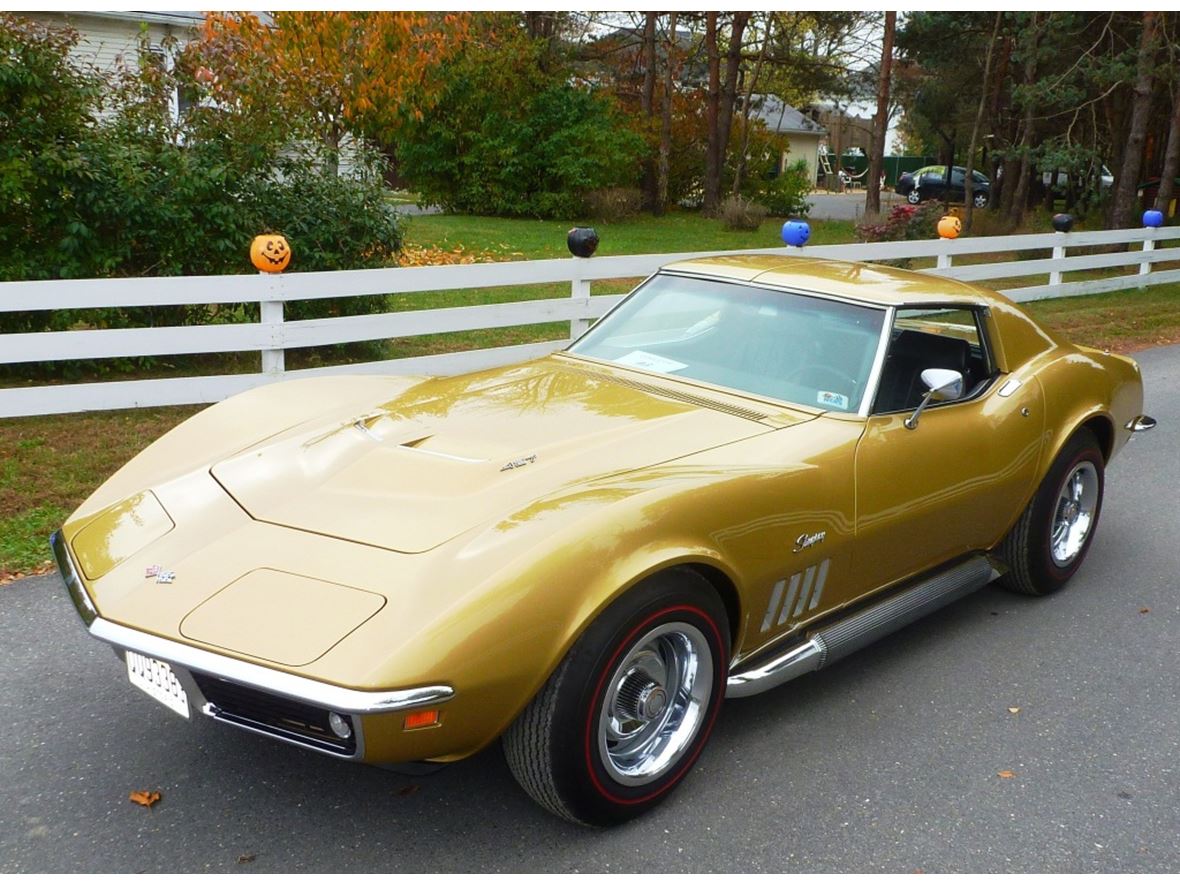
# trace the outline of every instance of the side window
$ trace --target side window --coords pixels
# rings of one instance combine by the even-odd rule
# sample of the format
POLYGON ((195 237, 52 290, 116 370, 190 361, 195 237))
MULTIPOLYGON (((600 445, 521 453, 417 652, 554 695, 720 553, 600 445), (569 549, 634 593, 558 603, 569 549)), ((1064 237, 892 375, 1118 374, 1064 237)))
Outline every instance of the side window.
POLYGON ((929 368, 952 369, 964 375, 964 400, 982 393, 995 372, 987 343, 981 308, 908 308, 898 309, 873 408, 874 414, 916 409, 926 391, 920 373, 929 368))

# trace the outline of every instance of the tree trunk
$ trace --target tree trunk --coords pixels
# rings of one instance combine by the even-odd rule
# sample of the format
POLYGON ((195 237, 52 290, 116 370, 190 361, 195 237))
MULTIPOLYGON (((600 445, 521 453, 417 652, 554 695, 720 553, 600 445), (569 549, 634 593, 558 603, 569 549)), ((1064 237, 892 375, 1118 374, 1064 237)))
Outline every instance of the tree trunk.
MULTIPOLYGON (((644 75, 641 96, 641 108, 646 127, 645 132, 650 132, 655 112, 654 101, 656 78, 656 24, 658 12, 646 12, 642 44, 642 51, 644 63, 644 75)), ((654 209, 658 201, 658 188, 656 164, 656 158, 649 153, 643 163, 643 185, 644 203, 648 209, 654 209)))
POLYGON ((707 139, 703 188, 703 212, 707 215, 713 215, 717 213, 720 201, 720 170, 718 164, 718 156, 720 89, 720 58, 717 40, 717 12, 706 12, 705 48, 707 56, 708 78, 708 88, 706 108, 707 132, 707 139))
POLYGON ((751 16, 750 12, 734 12, 720 99, 717 148, 718 189, 717 198, 720 204, 720 178, 727 156, 734 114, 741 63, 742 42, 745 29, 751 16))
MULTIPOLYGON (((771 40, 774 21, 773 16, 768 16, 765 33, 762 40, 761 47, 753 71, 748 80, 744 94, 744 100, 742 108, 742 138, 739 152, 735 162, 735 170, 732 189, 732 193, 740 193, 746 166, 750 132, 750 118, 752 107, 752 95, 760 74, 771 40)), ((781 154, 779 164, 781 168, 781 154)))
MULTIPOLYGON (((1027 208, 1031 178, 1034 171, 1031 154, 1034 146, 1036 120, 1034 104, 1031 97, 1026 99, 1026 106, 1024 112, 1019 173, 1008 209, 1008 217, 1011 222, 1018 223, 1023 216, 1027 208)), ((1028 54, 1024 61, 1023 81, 1026 86, 1031 88, 1035 81, 1037 71, 1036 52, 1040 34, 1038 18, 1038 12, 1032 13, 1031 30, 1028 36, 1029 43, 1028 54)))
POLYGON ((1116 181, 1112 223, 1114 228, 1127 228, 1132 226, 1135 207, 1136 193, 1150 111, 1153 82, 1153 71, 1159 13, 1145 10, 1142 17, 1142 26, 1130 130, 1126 143, 1120 173, 1116 181))
POLYGON ((657 169, 657 197, 653 212, 658 216, 664 213, 668 200, 669 163, 671 150, 672 104, 674 89, 674 53, 676 45, 677 12, 669 12, 668 35, 662 98, 660 139, 657 169))
POLYGON ((872 147, 866 178, 866 195, 865 212, 866 216, 876 216, 880 214, 880 199, 881 195, 880 180, 883 166, 886 134, 888 123, 888 107, 890 95, 890 81, 892 65, 893 43, 896 19, 896 11, 887 11, 885 17, 884 33, 877 96, 877 110, 874 120, 872 147))
POLYGON ((974 193, 974 162, 987 101, 993 57, 1002 21, 1002 12, 997 12, 992 34, 985 57, 985 65, 983 77, 983 87, 973 127, 966 159, 964 184, 965 192, 965 209, 963 223, 963 229, 969 233, 973 221, 974 207, 973 203, 974 193))
POLYGON ((1173 95, 1173 106, 1158 195, 1154 207, 1164 212, 1165 217, 1169 217, 1169 207, 1175 192, 1174 187, 1175 178, 1180 171, 1180 95, 1173 95))

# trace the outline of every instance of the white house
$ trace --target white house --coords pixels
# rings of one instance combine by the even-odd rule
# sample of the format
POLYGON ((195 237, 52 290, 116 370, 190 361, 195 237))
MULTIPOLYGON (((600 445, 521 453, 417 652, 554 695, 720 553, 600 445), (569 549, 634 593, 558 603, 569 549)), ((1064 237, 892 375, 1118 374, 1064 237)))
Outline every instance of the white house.
POLYGON ((827 134, 827 130, 796 109, 772 94, 751 96, 751 116, 761 120, 770 131, 786 135, 789 143, 780 160, 780 170, 800 159, 806 160, 810 182, 816 181, 819 163, 819 147, 821 139, 827 134))
MULTIPOLYGON (((66 26, 78 31, 79 39, 72 54, 79 62, 90 64, 101 71, 115 71, 121 64, 134 70, 139 64, 141 36, 146 34, 150 51, 166 60, 170 54, 169 46, 174 39, 177 48, 196 38, 205 18, 203 12, 143 11, 118 12, 90 11, 19 13, 25 17, 49 26, 66 26)), ((182 111, 183 96, 175 93, 171 99, 173 113, 178 116, 182 111)))

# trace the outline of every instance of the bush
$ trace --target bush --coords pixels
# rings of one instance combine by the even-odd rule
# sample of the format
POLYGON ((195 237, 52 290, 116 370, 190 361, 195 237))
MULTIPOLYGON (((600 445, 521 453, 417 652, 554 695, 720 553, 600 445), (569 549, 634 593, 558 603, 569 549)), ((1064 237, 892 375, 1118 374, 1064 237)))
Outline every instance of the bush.
POLYGON ((719 215, 726 229, 752 231, 758 229, 767 216, 767 211, 766 207, 740 196, 735 195, 727 198, 721 204, 719 215))
MULTIPOLYGON (((341 179, 311 144, 297 151, 270 123, 263 129, 211 101, 195 109, 179 124, 170 118, 165 96, 178 85, 200 87, 154 65, 104 79, 72 62, 68 54, 78 35, 10 17, 0 18, 0 280, 250 273, 249 242, 257 233, 282 232, 293 245, 293 270, 324 270, 392 264, 402 240, 379 178, 341 179)), ((257 314, 257 305, 87 310, 83 322, 96 327, 201 323, 257 314)), ((77 311, 0 313, 0 332, 60 330, 80 321, 77 311)), ((291 304, 290 316, 370 312, 374 301, 360 298, 291 304)))
POLYGON ((638 188, 627 188, 617 187, 600 189, 587 193, 585 199, 586 212, 592 218, 606 222, 615 222, 633 218, 640 213, 643 198, 642 193, 638 188))
POLYGON ((778 176, 762 183, 755 198, 766 207, 771 215, 782 217, 807 215, 813 206, 805 198, 811 191, 811 177, 805 160, 799 160, 789 166, 778 176))
POLYGON ((947 213, 941 203, 931 201, 919 205, 899 204, 894 206, 884 221, 867 221, 857 225, 856 232, 859 239, 863 242, 874 242, 927 239, 937 238, 937 223, 947 213))

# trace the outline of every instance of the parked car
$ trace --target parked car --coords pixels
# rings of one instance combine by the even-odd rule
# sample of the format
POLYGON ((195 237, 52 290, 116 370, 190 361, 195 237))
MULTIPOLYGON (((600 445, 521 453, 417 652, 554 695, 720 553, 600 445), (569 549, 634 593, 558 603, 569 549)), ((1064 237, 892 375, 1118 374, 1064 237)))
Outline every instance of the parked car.
POLYGON ((91 635, 115 647, 130 682, 184 718, 198 712, 222 723, 342 759, 385 764, 463 760, 501 738, 512 774, 539 804, 566 819, 600 826, 631 818, 663 800, 698 760, 725 698, 754 695, 816 670, 997 578, 1020 594, 1051 595, 1078 572, 1093 539, 1102 504, 1105 468, 1134 432, 1154 425, 1142 412, 1141 374, 1133 359, 1067 343, 999 294, 967 283, 869 265, 791 257, 746 255, 675 263, 650 278, 566 350, 532 362, 450 378, 322 376, 257 388, 204 410, 150 446, 101 486, 66 522, 51 543, 66 586, 91 635))
MULTIPOLYGON (((960 166, 952 167, 950 188, 945 185, 946 166, 942 165, 934 165, 920 168, 914 171, 901 174, 895 187, 895 192, 905 197, 910 204, 917 204, 927 200, 935 199, 950 202, 963 202, 965 198, 965 168, 960 166)), ((990 198, 990 180, 978 170, 973 170, 973 205, 979 208, 986 207, 990 198)))

